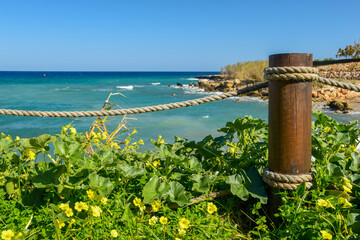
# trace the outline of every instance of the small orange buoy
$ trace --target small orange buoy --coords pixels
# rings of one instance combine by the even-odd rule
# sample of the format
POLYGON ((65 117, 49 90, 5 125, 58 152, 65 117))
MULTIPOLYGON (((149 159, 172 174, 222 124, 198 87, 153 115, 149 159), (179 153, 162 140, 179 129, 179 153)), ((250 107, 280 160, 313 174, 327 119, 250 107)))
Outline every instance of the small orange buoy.
POLYGON ((47 74, 43 74, 44 78, 46 75, 47 74))

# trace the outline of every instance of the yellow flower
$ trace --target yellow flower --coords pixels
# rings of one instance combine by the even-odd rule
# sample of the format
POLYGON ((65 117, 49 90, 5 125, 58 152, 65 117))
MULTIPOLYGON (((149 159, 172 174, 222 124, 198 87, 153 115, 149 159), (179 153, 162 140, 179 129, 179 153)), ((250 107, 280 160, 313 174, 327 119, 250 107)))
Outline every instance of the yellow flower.
POLYGON ((162 143, 164 143, 164 140, 163 140, 161 135, 159 135, 157 142, 162 143))
POLYGON ((56 219, 56 222, 59 228, 60 229, 65 226, 64 220, 58 219, 56 219))
POLYGON ((19 232, 15 237, 15 239, 19 238, 23 235, 22 232, 19 232))
MULTIPOLYGON (((15 139, 16 141, 20 140, 20 137, 18 136, 17 135, 15 139)), ((20 234, 20 233, 19 232, 19 234, 20 234)), ((22 236, 22 233, 21 234, 22 236)))
POLYGON ((160 210, 161 206, 161 202, 157 200, 153 200, 151 203, 152 209, 154 212, 158 212, 160 210))
POLYGON ((318 199, 316 203, 317 206, 320 207, 330 208, 334 208, 328 200, 320 199, 318 199))
POLYGON ((181 240, 181 239, 176 237, 175 240, 181 240))
POLYGON ((159 160, 155 160, 157 161, 153 161, 152 163, 156 169, 157 168, 161 165, 159 164, 161 164, 159 160))
POLYGON ((74 127, 70 127, 70 134, 75 135, 76 135, 77 132, 75 128, 74 127))
POLYGON ((342 179, 344 192, 349 193, 351 193, 352 185, 350 181, 351 180, 346 179, 348 178, 344 178, 342 179))
POLYGON ((115 142, 111 142, 110 145, 110 147, 118 150, 119 149, 120 149, 119 145, 115 142))
POLYGON ((96 194, 95 193, 95 192, 90 189, 86 191, 87 195, 90 199, 94 198, 96 194))
POLYGON ((87 211, 89 207, 88 206, 86 203, 82 202, 76 202, 75 204, 75 208, 74 206, 75 210, 78 210, 76 211, 81 212, 83 210, 87 211))
POLYGON ((149 219, 149 225, 153 225, 152 226, 156 224, 158 220, 158 217, 154 216, 153 217, 149 219))
POLYGON ((134 205, 136 206, 140 206, 142 202, 142 200, 141 199, 136 197, 133 201, 134 205))
POLYGON ((178 232, 179 236, 185 236, 186 234, 186 230, 182 229, 179 229, 179 234, 178 232))
POLYGON ((107 139, 107 133, 105 132, 104 131, 101 135, 101 140, 103 140, 107 139))
POLYGON ((99 217, 101 215, 102 211, 100 207, 96 206, 91 206, 92 214, 94 217, 99 217))
POLYGON ((69 208, 65 210, 65 213, 67 217, 69 217, 73 216, 73 210, 70 208, 69 208))
POLYGON ((331 130, 330 127, 325 127, 323 131, 325 132, 323 133, 327 133, 331 130))
POLYGON ((190 226, 190 221, 185 218, 181 218, 179 221, 180 228, 183 229, 188 229, 190 226))
POLYGON ((3 240, 11 240, 11 238, 15 235, 13 231, 11 230, 5 230, 4 232, 3 230, 1 236, 3 240))
POLYGON ((145 211, 146 209, 146 207, 144 203, 141 203, 139 206, 140 211, 145 211))
POLYGON ((210 202, 207 204, 207 209, 208 213, 213 214, 215 212, 217 212, 217 208, 216 205, 210 202))
POLYGON ((111 230, 110 235, 111 233, 111 237, 115 238, 118 237, 118 232, 115 230, 111 230))
POLYGON ((69 209, 69 205, 67 204, 61 203, 59 206, 59 207, 61 210, 65 210, 69 209))
POLYGON ((75 223, 77 221, 73 218, 72 218, 69 223, 71 225, 75 223))
POLYGON ((3 138, 7 136, 3 133, 1 133, 1 138, 3 138))
POLYGON ((323 230, 319 231, 321 232, 323 239, 332 239, 332 235, 326 231, 323 230))
POLYGON ((343 208, 350 207, 353 205, 345 198, 341 197, 338 199, 338 203, 341 204, 343 208))
POLYGON ((163 216, 161 216, 160 219, 160 223, 163 225, 167 225, 168 223, 168 218, 167 218, 163 216))
POLYGON ((142 139, 141 138, 138 142, 139 145, 144 145, 144 143, 142 139))
POLYGON ((36 154, 30 150, 29 149, 28 156, 30 160, 34 160, 35 158, 35 156, 36 154))
POLYGON ((104 204, 106 204, 108 200, 107 198, 102 197, 100 201, 104 204))
POLYGON ((9 134, 6 138, 6 139, 11 140, 12 140, 12 138, 9 134))
POLYGON ((136 129, 134 129, 132 133, 129 135, 132 135, 138 133, 136 129))

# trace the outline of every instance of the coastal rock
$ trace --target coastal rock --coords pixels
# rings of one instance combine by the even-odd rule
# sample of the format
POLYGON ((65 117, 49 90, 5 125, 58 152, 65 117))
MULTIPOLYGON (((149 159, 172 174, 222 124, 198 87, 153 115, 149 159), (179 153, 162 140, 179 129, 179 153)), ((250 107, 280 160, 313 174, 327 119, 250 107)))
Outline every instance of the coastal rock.
POLYGON ((183 84, 179 83, 177 83, 177 86, 183 87, 183 84))
POLYGON ((332 109, 336 111, 338 110, 341 111, 345 112, 344 111, 348 112, 352 110, 351 109, 349 103, 345 101, 334 100, 334 101, 329 102, 327 105, 332 109))

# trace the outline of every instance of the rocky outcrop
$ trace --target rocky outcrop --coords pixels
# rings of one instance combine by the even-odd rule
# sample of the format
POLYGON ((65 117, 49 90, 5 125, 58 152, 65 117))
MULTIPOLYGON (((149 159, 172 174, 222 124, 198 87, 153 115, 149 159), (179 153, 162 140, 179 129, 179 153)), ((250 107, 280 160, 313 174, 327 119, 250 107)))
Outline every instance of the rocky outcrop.
POLYGON ((360 97, 360 93, 340 88, 330 87, 325 87, 312 91, 312 96, 315 101, 325 101, 340 100, 349 99, 353 98, 360 97))
POLYGON ((327 107, 328 106, 332 109, 336 111, 341 111, 345 113, 347 113, 351 111, 352 109, 351 110, 350 105, 349 103, 345 101, 334 100, 332 101, 327 103, 327 107))
POLYGON ((201 79, 205 79, 217 81, 222 80, 223 80, 226 78, 222 75, 199 75, 201 76, 196 76, 196 78, 201 79))
POLYGON ((334 64, 322 66, 317 67, 319 71, 319 75, 323 77, 330 78, 338 78, 347 79, 360 80, 360 62, 354 63, 334 64))

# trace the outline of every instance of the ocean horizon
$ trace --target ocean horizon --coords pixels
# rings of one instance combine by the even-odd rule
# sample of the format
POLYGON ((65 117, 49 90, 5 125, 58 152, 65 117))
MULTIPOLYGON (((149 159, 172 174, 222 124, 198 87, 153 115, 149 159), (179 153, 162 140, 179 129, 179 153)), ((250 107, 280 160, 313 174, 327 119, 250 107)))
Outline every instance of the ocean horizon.
MULTIPOLYGON (((157 105, 194 99, 215 93, 208 93, 188 85, 197 81, 196 76, 218 74, 218 72, 154 71, 150 72, 114 71, 0 71, 0 93, 1 109, 33 110, 44 111, 76 111, 101 110, 110 93, 121 93, 111 97, 110 102, 116 105, 112 109, 121 109, 157 105)), ((174 136, 198 141, 209 135, 218 136, 217 129, 225 126, 226 122, 248 115, 267 120, 268 112, 268 105, 266 101, 248 97, 235 97, 224 100, 190 107, 157 112, 126 116, 126 125, 130 132, 135 129, 139 132, 134 136, 134 140, 143 139, 146 144, 145 148, 149 147, 148 139, 157 139, 160 134, 166 141, 173 142, 174 136)), ((9 135, 29 138, 38 136, 45 133, 54 134, 61 132, 61 127, 73 122, 74 127, 80 132, 88 131, 91 124, 97 118, 46 118, 11 116, 0 116, 0 131, 9 135)), ((339 121, 346 122, 359 119, 359 113, 347 114, 334 114, 330 111, 324 112, 339 121)), ((114 130, 124 117, 124 116, 110 117, 109 128, 114 130)))

